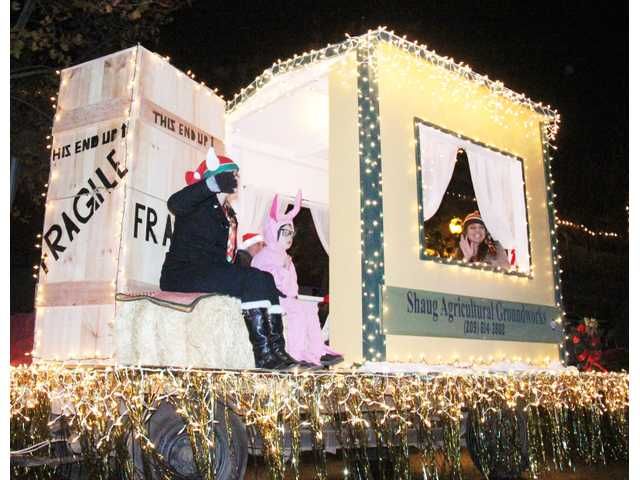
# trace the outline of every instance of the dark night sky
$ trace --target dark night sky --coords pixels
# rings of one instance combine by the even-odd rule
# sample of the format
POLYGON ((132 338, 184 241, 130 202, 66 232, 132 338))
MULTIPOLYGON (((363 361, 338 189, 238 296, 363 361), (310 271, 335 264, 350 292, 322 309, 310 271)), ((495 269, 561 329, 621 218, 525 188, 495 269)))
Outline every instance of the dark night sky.
POLYGON ((426 44, 440 54, 471 65, 476 72, 504 82, 509 88, 556 108, 562 116, 557 155, 553 167, 558 196, 556 204, 561 217, 582 222, 592 227, 623 232, 627 230, 628 174, 628 5, 620 1, 614 10, 612 2, 584 2, 452 1, 322 1, 246 1, 218 2, 199 0, 191 8, 177 14, 174 23, 163 30, 156 50, 163 55, 170 55, 172 63, 183 70, 192 69, 199 78, 216 87, 228 98, 250 82, 277 59, 343 40, 345 31, 355 36, 383 24, 399 34, 426 44))

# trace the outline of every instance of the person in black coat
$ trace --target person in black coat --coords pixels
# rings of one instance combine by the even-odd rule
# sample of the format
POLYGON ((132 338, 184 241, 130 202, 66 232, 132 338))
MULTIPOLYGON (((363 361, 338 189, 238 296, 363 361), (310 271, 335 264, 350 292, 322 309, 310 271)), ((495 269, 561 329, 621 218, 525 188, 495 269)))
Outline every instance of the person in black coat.
POLYGON ((256 368, 285 369, 295 367, 307 367, 303 363, 297 362, 286 353, 281 310, 278 293, 272 275, 254 268, 244 268, 234 264, 236 249, 237 221, 235 214, 228 201, 228 195, 237 193, 239 168, 231 159, 222 156, 217 157, 211 148, 206 158, 195 172, 187 172, 186 178, 188 185, 168 198, 168 208, 175 216, 175 223, 170 246, 161 271, 160 290, 182 292, 210 292, 234 296, 242 301, 242 312, 253 348, 256 368))

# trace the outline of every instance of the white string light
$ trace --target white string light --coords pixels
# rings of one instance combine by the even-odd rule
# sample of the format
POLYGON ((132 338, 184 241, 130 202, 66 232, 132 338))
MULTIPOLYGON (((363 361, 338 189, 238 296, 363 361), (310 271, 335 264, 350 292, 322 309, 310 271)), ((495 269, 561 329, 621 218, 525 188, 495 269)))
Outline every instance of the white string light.
POLYGON ((620 238, 623 236, 618 233, 609 231, 599 230, 594 230, 580 223, 573 222, 569 220, 563 219, 556 217, 556 221, 559 225, 583 232, 593 237, 620 238))
MULTIPOLYGON (((488 77, 473 72, 469 66, 438 55, 427 47, 407 40, 387 31, 386 27, 380 27, 356 38, 347 35, 347 40, 341 43, 329 44, 323 49, 307 51, 283 61, 279 60, 254 79, 250 85, 242 89, 226 102, 228 115, 277 77, 329 58, 341 56, 361 48, 370 48, 373 42, 387 43, 419 58, 475 83, 476 85, 489 88, 496 111, 501 111, 505 114, 517 115, 509 105, 501 103, 506 100, 535 112, 546 118, 543 142, 546 149, 557 149, 552 143, 556 138, 561 116, 549 106, 534 102, 523 94, 519 94, 505 87, 502 82, 489 80, 488 77)), ((554 258, 553 263, 556 267, 560 258, 555 247, 557 240, 556 230, 559 225, 580 230, 592 236, 597 236, 618 238, 620 235, 614 232, 594 231, 583 225, 557 218, 552 196, 549 201, 555 221, 552 226, 554 258)), ((377 249, 371 258, 364 259, 368 271, 372 274, 380 268, 383 272, 384 261, 377 249)), ((373 120, 378 121, 379 115, 375 119, 369 116, 375 112, 371 109, 365 114, 360 110, 359 117, 361 134, 364 126, 375 131, 373 120)), ((358 96, 370 96, 373 92, 378 79, 364 79, 370 86, 366 89, 358 88, 358 96)), ((371 174, 381 161, 379 157, 365 160, 369 167, 365 173, 371 174)), ((369 313, 366 320, 380 328, 380 317, 369 313)), ((56 120, 60 119, 62 113, 56 103, 56 97, 51 97, 52 106, 56 111, 56 120)), ((381 172, 373 184, 381 197, 382 180, 381 172)), ((364 203, 365 208, 369 206, 378 206, 378 198, 367 198, 364 203)), ((380 358, 380 352, 370 349, 369 353, 375 358, 380 358)), ((195 75, 190 69, 185 73, 188 78, 195 79, 195 75)), ((42 248, 41 235, 38 234, 36 246, 42 248)), ((380 220, 373 220, 372 225, 376 227, 383 220, 380 213, 380 220)), ((376 137, 371 143, 375 145, 380 140, 379 129, 376 137)), ((451 193, 450 195, 463 199, 468 199, 465 195, 451 193)), ((554 182, 549 172, 549 189, 554 182)), ((34 277, 38 277, 38 267, 34 266, 34 277)), ((502 122, 496 113, 491 119, 502 122)), ((118 279, 121 273, 124 282, 124 270, 118 272, 118 279)), ((447 259, 447 263, 464 263, 447 259)), ((171 58, 157 56, 168 62, 171 58)), ((132 106, 127 111, 130 119, 132 106)), ((127 152, 124 164, 130 157, 127 152)), ((205 86, 203 81, 196 86, 205 86)), ((368 294, 363 288, 363 297, 368 294)), ((211 91, 217 95, 217 88, 211 91)), ((384 240, 381 231, 380 242, 384 240)), ((40 259, 44 262, 46 253, 40 259)), ((370 99, 378 102, 378 97, 370 99)), ((51 149, 51 145, 47 144, 47 149, 51 149)), ((362 143, 359 150, 362 154, 362 143)), ((130 130, 126 136, 132 135, 130 130)))

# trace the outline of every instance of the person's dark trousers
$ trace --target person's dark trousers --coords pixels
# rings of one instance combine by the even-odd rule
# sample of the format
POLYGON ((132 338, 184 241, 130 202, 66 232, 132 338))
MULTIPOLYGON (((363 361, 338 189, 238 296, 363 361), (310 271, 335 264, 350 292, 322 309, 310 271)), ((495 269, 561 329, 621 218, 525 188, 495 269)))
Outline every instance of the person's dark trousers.
POLYGON ((235 264, 242 267, 250 267, 251 265, 252 258, 251 254, 247 251, 241 249, 236 252, 236 257, 235 264))
POLYGON ((241 267, 237 265, 226 263, 213 264, 204 269, 200 265, 180 264, 183 262, 171 262, 168 257, 163 267, 160 285, 162 290, 194 292, 213 292, 240 298, 243 305, 243 315, 253 348, 256 368, 283 369, 297 366, 305 368, 305 364, 298 362, 286 353, 281 314, 275 321, 275 329, 272 325, 269 307, 279 308, 279 297, 272 274, 250 267, 241 267))
POLYGON ((167 253, 167 259, 163 266, 160 282, 160 289, 167 291, 190 292, 212 292, 232 296, 240 299, 243 303, 267 300, 273 305, 279 305, 278 292, 271 274, 251 267, 243 267, 225 262, 206 262, 194 263, 170 258, 171 253, 167 253))

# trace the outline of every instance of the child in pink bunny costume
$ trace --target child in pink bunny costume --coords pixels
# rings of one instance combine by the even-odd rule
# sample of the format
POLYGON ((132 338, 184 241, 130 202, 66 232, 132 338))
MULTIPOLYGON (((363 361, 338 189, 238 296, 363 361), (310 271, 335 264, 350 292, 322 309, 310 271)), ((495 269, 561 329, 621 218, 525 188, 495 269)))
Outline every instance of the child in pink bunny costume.
POLYGON ((294 233, 293 219, 299 212, 301 205, 301 193, 299 190, 295 202, 294 207, 288 214, 278 215, 278 195, 274 197, 270 211, 265 220, 263 234, 266 245, 252 260, 251 266, 264 271, 271 273, 278 289, 285 297, 280 299, 280 303, 286 315, 286 350, 296 360, 327 366, 341 362, 344 358, 339 354, 324 344, 318 314, 317 305, 297 299, 298 286, 296 269, 287 251, 292 246, 294 233))

